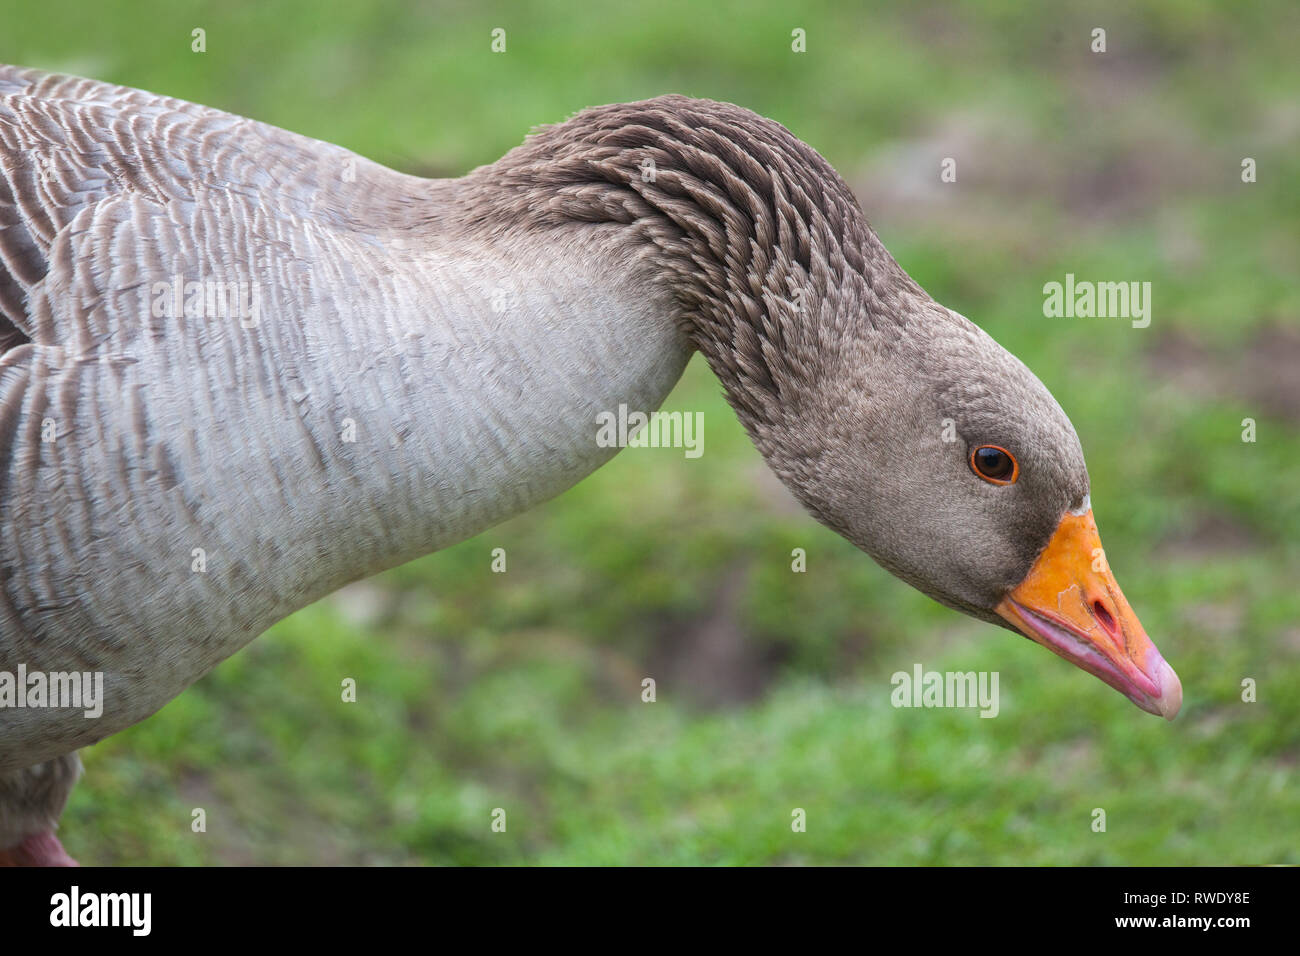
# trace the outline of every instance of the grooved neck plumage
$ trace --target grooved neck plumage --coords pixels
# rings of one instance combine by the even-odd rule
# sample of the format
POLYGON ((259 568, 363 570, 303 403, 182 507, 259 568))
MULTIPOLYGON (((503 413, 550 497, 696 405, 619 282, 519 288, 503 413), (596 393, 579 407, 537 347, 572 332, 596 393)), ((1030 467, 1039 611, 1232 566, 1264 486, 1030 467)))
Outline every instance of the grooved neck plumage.
POLYGON ((832 367, 845 344, 881 324, 897 324, 929 300, 878 241, 845 182, 816 151, 777 123, 730 104, 673 95, 589 109, 562 124, 541 129, 499 161, 463 179, 460 200, 472 225, 508 233, 518 229, 573 228, 579 224, 615 224, 654 252, 642 260, 652 281, 668 285, 679 306, 678 321, 727 388, 728 397, 752 434, 792 413, 801 391, 832 367))

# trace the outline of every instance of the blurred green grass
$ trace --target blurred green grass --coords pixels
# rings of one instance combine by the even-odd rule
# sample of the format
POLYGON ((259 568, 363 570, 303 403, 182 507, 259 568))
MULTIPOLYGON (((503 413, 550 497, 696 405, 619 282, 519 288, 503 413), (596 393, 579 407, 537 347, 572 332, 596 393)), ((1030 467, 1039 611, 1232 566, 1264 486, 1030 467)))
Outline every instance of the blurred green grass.
POLYGON ((1040 375, 1073 418, 1089 457, 1095 508, 1115 571, 1146 627, 1184 680, 1184 713, 1167 726, 1025 640, 952 614, 902 585, 800 512, 767 473, 698 358, 665 406, 705 412, 706 455, 632 449, 558 500, 472 540, 369 581, 292 616, 146 722, 83 753, 88 772, 65 814, 65 844, 86 863, 781 863, 1127 864, 1300 863, 1300 591, 1300 364, 1300 149, 1300 62, 1294 57, 1300 14, 1291 2, 1116 4, 1084 15, 1012 3, 872 5, 662 2, 621 5, 130 3, 0 2, 0 59, 124 83, 220 107, 344 145, 397 167, 451 176, 496 158, 532 128, 593 104, 678 92, 731 100, 778 119, 822 151, 858 191, 869 217, 899 261, 934 297, 978 322, 1040 375), (1065 274, 1153 282, 1154 322, 1142 331, 1120 321, 1043 319, 1041 287, 1065 274), (929 669, 1000 671, 1002 714, 892 709, 888 676, 917 662, 929 669), (957 156, 958 184, 937 187, 938 162, 957 156), (1087 52, 1091 27, 1108 29, 1108 53, 1087 52), (1241 157, 1258 160, 1259 182, 1240 183, 1241 157), (506 28, 508 53, 489 53, 489 31, 506 28), (1259 703, 1240 702, 1242 678, 1258 680, 1259 703), (342 678, 357 679, 358 703, 339 702, 342 678), (1259 420, 1256 444, 1239 441, 1243 417, 1259 420), (509 553, 508 573, 489 572, 493 547, 509 553), (808 573, 789 573, 794 547, 807 549, 808 573), (792 28, 807 30, 808 53, 790 53, 792 28), (658 702, 640 702, 644 676, 658 679, 658 702), (207 30, 207 54, 190 53, 192 28, 207 30), (207 833, 190 832, 192 808, 207 810, 207 833), (1108 811, 1107 833, 1090 831, 1093 807, 1108 811), (794 807, 808 811, 807 833, 790 832, 794 807), (507 832, 490 831, 494 807, 508 811, 507 832))

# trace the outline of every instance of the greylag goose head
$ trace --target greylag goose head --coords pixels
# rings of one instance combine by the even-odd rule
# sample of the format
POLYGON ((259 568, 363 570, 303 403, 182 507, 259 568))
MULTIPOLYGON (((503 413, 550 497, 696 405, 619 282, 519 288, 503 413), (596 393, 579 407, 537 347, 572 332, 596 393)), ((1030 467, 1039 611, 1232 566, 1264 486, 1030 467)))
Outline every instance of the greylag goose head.
POLYGON ((1089 479, 1077 432, 1053 396, 1027 367, 966 318, 934 301, 900 267, 877 238, 844 181, 818 153, 777 123, 730 104, 667 96, 650 101, 597 108, 535 135, 502 160, 469 176, 467 194, 475 208, 492 209, 496 223, 526 224, 540 232, 553 222, 621 222, 650 251, 650 269, 679 305, 678 322, 725 387, 727 398, 768 464, 812 515, 920 591, 953 609, 1022 634, 1113 686, 1145 711, 1173 720, 1181 705, 1181 683, 1147 635, 1107 565, 1091 509, 1089 479))

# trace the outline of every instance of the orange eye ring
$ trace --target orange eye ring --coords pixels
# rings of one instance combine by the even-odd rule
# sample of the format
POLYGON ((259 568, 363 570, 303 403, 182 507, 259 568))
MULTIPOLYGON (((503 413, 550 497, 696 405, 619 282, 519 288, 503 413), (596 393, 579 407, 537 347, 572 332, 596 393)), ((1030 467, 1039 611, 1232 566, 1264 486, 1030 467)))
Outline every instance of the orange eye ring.
POLYGON ((972 450, 969 461, 972 471, 983 480, 998 485, 1010 485, 1018 480, 1019 466, 1015 457, 1007 450, 999 446, 986 444, 972 450))

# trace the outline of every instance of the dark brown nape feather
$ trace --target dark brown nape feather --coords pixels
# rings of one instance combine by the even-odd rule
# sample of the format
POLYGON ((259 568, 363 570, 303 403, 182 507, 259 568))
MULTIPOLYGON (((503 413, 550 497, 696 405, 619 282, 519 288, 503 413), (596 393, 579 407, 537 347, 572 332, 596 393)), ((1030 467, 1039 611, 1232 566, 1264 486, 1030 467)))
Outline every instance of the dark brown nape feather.
POLYGON ((27 303, 28 290, 45 276, 48 266, 48 259, 29 229, 15 198, 15 187, 25 194, 34 194, 37 183, 36 171, 19 144, 0 138, 0 356, 22 344, 29 343, 27 303))
POLYGON ((31 339, 4 314, 0 312, 0 356, 20 345, 29 343, 31 339))
POLYGON ((5 263, 3 230, 0 230, 0 358, 16 347, 30 343, 31 339, 24 329, 28 322, 26 305, 27 297, 27 289, 15 279, 5 263))
POLYGON ((863 323, 875 324, 901 312, 899 297, 927 298, 897 264, 874 235, 847 185, 821 156, 779 124, 730 104, 671 95, 646 101, 589 108, 563 124, 542 128, 500 161, 471 174, 464 183, 463 208, 476 210, 475 225, 500 228, 572 227, 574 223, 615 223, 632 227, 630 234, 659 253, 646 261, 653 280, 666 284, 678 298, 683 329, 725 385, 729 399, 752 435, 798 410, 799 393, 832 370, 840 345, 863 323))

